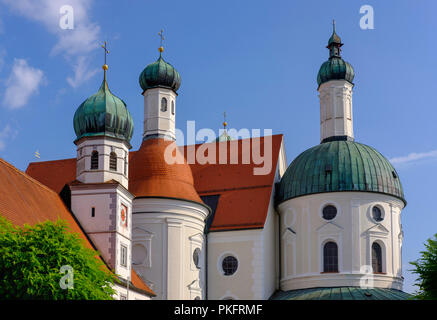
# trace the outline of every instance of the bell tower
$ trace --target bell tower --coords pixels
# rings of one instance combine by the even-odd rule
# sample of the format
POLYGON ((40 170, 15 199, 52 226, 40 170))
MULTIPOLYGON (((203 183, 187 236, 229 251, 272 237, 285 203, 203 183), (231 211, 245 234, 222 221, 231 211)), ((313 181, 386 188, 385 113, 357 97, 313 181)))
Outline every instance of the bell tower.
POLYGON ((175 140, 175 124, 177 91, 180 87, 181 79, 179 74, 173 66, 165 61, 162 56, 164 49, 162 45, 162 41, 164 40, 163 31, 158 34, 162 40, 159 48, 159 57, 157 61, 147 66, 140 75, 139 79, 140 85, 143 90, 144 102, 144 126, 143 139, 146 140, 152 138, 162 138, 175 140))
POLYGON ((339 140, 354 141, 353 127, 352 104, 352 93, 354 73, 352 66, 341 58, 341 48, 343 44, 335 29, 335 20, 333 23, 333 32, 328 42, 327 48, 329 49, 329 60, 322 64, 317 77, 320 103, 320 141, 325 142, 339 140))
POLYGON ((77 147, 76 181, 69 184, 71 195, 71 210, 87 234, 92 240, 105 260, 120 278, 130 281, 131 273, 131 261, 132 203, 134 196, 128 191, 128 167, 130 142, 133 132, 133 121, 124 101, 113 94, 109 89, 107 81, 107 71, 106 56, 108 52, 106 43, 102 46, 105 51, 105 63, 103 67, 104 75, 102 83, 98 91, 83 102, 76 111, 74 117, 74 128, 77 138, 74 142, 77 147))

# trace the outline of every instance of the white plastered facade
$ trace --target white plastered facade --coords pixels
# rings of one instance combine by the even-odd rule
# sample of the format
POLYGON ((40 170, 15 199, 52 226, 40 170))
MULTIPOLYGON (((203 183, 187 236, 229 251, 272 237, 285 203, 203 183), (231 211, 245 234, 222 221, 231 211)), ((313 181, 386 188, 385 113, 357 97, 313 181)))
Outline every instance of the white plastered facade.
POLYGON ((352 92, 353 84, 345 80, 331 80, 320 85, 319 89, 320 109, 320 130, 321 142, 326 138, 334 136, 347 136, 351 138, 354 138, 353 127, 352 100, 352 92))
POLYGON ((331 192, 304 196, 288 200, 279 205, 281 224, 281 291, 315 287, 359 286, 365 285, 366 268, 362 266, 372 266, 372 244, 376 242, 382 247, 382 273, 376 274, 370 273, 375 287, 402 289, 401 251, 402 243, 401 211, 404 205, 402 201, 394 197, 382 194, 361 192, 331 192), (323 246, 328 240, 336 243, 338 247, 338 273, 324 273, 323 264, 323 246), (337 207, 337 216, 331 220, 325 220, 322 215, 322 209, 329 204, 337 207), (379 222, 375 221, 372 216, 372 206, 378 206, 383 212, 383 220, 379 222))
POLYGON ((133 204, 133 221, 134 225, 133 232, 133 266, 137 272, 147 283, 156 294, 155 299, 185 299, 189 300, 200 299, 205 299, 205 273, 206 269, 205 258, 205 220, 209 213, 208 208, 195 202, 174 199, 160 198, 136 198, 133 204), (201 250, 197 266, 194 264, 193 254, 196 249, 201 250))

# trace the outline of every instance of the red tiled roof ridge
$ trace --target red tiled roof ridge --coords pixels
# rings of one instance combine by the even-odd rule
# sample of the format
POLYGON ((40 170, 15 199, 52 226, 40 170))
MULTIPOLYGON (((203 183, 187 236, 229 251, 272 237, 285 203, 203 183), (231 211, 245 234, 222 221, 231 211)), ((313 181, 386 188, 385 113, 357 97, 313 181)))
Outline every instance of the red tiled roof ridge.
POLYGON ((29 162, 28 166, 35 164, 44 163, 57 162, 55 163, 62 161, 68 161, 75 160, 78 158, 64 158, 66 159, 51 160, 37 161, 33 162, 29 162))
POLYGON ((51 191, 49 192, 56 194, 58 197, 58 193, 57 193, 53 190, 32 177, 24 172, 20 170, 2 158, 0 158, 0 162, 7 165, 9 167, 18 173, 23 176, 30 181, 45 189, 46 190, 51 191))
POLYGON ((183 147, 181 148, 192 146, 199 146, 208 143, 212 143, 210 144, 216 143, 216 144, 225 142, 227 143, 232 142, 236 142, 246 140, 259 139, 267 137, 283 136, 283 134, 273 134, 271 135, 255 137, 251 137, 239 139, 234 140, 220 141, 214 141, 199 143, 193 144, 187 145, 189 144, 178 146, 179 147, 183 147))
POLYGON ((232 188, 217 189, 207 190, 197 190, 198 193, 203 193, 201 194, 210 193, 227 191, 243 190, 252 189, 271 187, 273 186, 271 185, 257 185, 255 186, 247 186, 232 188))

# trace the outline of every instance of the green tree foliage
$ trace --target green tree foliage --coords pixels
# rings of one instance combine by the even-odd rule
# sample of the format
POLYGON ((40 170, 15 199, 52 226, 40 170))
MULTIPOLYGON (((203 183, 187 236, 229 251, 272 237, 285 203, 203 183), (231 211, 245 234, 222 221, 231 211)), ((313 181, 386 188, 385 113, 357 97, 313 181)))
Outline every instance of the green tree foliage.
POLYGON ((417 274, 420 276, 416 280, 416 284, 419 288, 419 291, 415 298, 422 299, 427 299, 437 300, 437 233, 433 239, 428 239, 425 244, 426 250, 421 252, 421 257, 417 260, 410 263, 416 268, 411 271, 417 274))
POLYGON ((115 292, 112 287, 115 278, 98 257, 98 253, 84 246, 84 241, 75 233, 70 232, 67 223, 61 220, 54 223, 49 221, 32 226, 26 225, 22 227, 14 226, 4 218, 0 216, 0 299, 42 299, 46 300, 81 299, 110 300, 115 292), (64 270, 64 274, 60 272, 62 266, 71 266, 73 273, 64 270), (60 288, 62 284, 65 289, 60 288))

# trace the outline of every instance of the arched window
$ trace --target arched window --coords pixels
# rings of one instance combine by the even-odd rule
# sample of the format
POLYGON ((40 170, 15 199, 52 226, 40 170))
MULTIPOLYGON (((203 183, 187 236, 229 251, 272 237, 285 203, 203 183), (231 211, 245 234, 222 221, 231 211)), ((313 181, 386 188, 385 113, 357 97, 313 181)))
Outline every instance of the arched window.
POLYGON ((326 272, 338 272, 338 248, 336 243, 331 241, 325 244, 323 250, 323 271, 326 272))
POLYGON ((161 101, 161 110, 162 112, 166 112, 167 110, 167 99, 163 97, 161 101))
POLYGON ((378 243, 374 242, 372 245, 372 264, 373 272, 376 273, 382 273, 382 251, 381 247, 378 243))
POLYGON ((100 154, 96 151, 93 151, 91 157, 91 169, 98 169, 99 155, 100 154))
POLYGON ((110 160, 109 167, 110 165, 110 170, 115 171, 117 171, 117 156, 115 152, 111 152, 110 156, 110 160))
POLYGON ((172 115, 175 115, 175 105, 173 100, 171 106, 171 111, 172 115))

